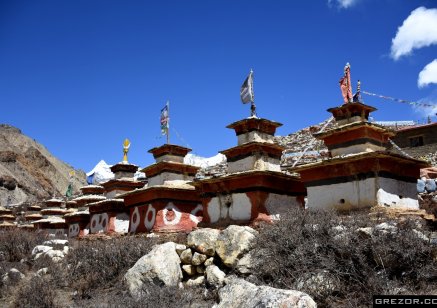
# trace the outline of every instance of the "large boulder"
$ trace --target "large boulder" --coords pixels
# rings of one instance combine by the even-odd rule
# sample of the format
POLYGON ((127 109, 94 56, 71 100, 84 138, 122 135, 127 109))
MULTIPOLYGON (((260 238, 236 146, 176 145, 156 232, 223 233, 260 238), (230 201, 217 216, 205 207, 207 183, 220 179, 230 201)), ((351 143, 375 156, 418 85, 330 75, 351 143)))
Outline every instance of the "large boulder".
POLYGON ((181 280, 182 276, 182 273, 180 265, 180 259, 176 251, 176 244, 172 242, 168 242, 163 244, 154 246, 149 253, 138 260, 133 267, 128 270, 124 277, 124 280, 127 285, 132 296, 139 298, 143 291, 143 284, 152 283, 156 285, 177 286, 181 280))
POLYGON ((38 255, 39 255, 53 249, 54 248, 49 246, 43 245, 38 245, 33 248, 32 253, 31 253, 34 258, 38 255))
POLYGON ((188 235, 187 240, 187 245, 195 250, 200 253, 209 256, 214 256, 215 252, 215 245, 218 237, 220 233, 220 231, 216 229, 206 228, 195 230, 188 235))
POLYGON ((317 306, 313 299, 305 293, 299 291, 291 290, 277 289, 266 286, 257 286, 242 279, 233 277, 226 280, 227 285, 219 290, 219 297, 220 301, 218 305, 216 305, 217 308, 238 307, 279 307, 284 308, 299 307, 312 308, 317 306))
POLYGON ((254 246, 256 237, 258 232, 251 228, 246 226, 231 225, 221 232, 217 239, 216 246, 216 252, 224 264, 229 267, 233 267, 237 264, 238 260, 254 246))

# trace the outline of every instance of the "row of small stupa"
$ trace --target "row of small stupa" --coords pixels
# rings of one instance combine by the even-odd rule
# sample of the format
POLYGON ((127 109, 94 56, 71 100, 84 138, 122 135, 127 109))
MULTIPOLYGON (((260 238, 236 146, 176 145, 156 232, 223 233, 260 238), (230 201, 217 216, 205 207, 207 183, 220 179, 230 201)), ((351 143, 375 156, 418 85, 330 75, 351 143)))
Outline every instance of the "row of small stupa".
POLYGON ((138 166, 128 163, 126 159, 110 168, 116 177, 100 185, 90 185, 81 188, 83 195, 67 202, 62 208, 62 200, 46 200, 46 209, 41 210, 42 219, 33 221, 34 226, 54 234, 66 234, 70 237, 83 236, 89 233, 125 233, 189 231, 197 227, 222 227, 232 224, 256 224, 262 221, 270 222, 276 219, 289 208, 305 206, 310 209, 327 209, 332 208, 347 210, 376 206, 415 209, 419 209, 416 187, 420 169, 427 166, 426 162, 388 152, 389 139, 395 135, 393 131, 368 121, 369 114, 377 109, 359 102, 349 102, 337 107, 329 109, 338 125, 338 127, 313 135, 325 143, 329 150, 330 157, 319 162, 281 170, 280 163, 283 148, 273 142, 275 132, 280 123, 254 116, 232 123, 226 127, 235 130, 238 140, 237 146, 220 152, 227 157, 228 175, 194 180, 198 167, 184 164, 184 157, 191 150, 178 145, 166 144, 149 150, 157 162, 141 170, 146 174, 149 183, 134 180, 134 173, 138 170, 138 166))

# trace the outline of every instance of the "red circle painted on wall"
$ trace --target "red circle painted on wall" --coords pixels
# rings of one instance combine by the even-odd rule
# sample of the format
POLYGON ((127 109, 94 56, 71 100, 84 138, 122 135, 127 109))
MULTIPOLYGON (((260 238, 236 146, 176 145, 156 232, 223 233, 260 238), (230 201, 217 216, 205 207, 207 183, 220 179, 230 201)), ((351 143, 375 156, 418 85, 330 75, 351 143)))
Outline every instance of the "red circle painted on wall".
POLYGON ((172 221, 174 220, 176 216, 174 211, 172 210, 174 209, 169 209, 166 213, 166 217, 167 221, 172 221))

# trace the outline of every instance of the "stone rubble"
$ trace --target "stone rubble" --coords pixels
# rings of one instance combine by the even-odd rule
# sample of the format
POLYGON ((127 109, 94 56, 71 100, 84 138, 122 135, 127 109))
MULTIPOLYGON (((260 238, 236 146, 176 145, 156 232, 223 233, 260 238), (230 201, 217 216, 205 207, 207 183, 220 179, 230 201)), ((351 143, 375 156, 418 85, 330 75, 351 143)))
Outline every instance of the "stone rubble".
POLYGON ((216 308, 239 307, 298 307, 315 308, 318 306, 311 297, 305 293, 299 291, 291 290, 278 289, 266 286, 257 286, 242 279, 233 277, 225 280, 226 286, 225 286, 219 290, 219 295, 220 303, 214 306, 216 308))
POLYGON ((129 288, 130 292, 133 296, 139 296, 144 283, 148 282, 174 286, 182 282, 188 285, 200 285, 206 283, 211 287, 218 288, 223 287, 226 273, 234 269, 244 275, 251 274, 255 267, 251 252, 258 232, 249 227, 232 225, 221 231, 207 228, 194 230, 187 236, 187 245, 177 244, 170 242, 155 246, 150 253, 140 258, 137 262, 126 274, 124 279, 129 288), (158 260, 164 260, 161 264, 158 260))
POLYGON ((69 244, 68 240, 52 239, 54 240, 45 241, 42 245, 38 245, 34 247, 31 254, 34 261, 40 258, 47 258, 51 259, 55 263, 61 262, 69 252, 69 244))

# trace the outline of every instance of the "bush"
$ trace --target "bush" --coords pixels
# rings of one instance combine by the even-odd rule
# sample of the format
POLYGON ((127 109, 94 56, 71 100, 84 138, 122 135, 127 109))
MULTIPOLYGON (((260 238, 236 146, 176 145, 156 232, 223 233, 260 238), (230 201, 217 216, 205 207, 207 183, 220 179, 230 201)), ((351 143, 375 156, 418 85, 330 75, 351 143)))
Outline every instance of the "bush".
POLYGON ((277 223, 262 227, 255 251, 255 257, 259 263, 255 275, 259 281, 278 288, 295 289, 306 292, 314 298, 320 307, 332 305, 350 307, 368 306, 374 294, 414 293, 419 294, 437 287, 430 273, 437 273, 437 268, 432 256, 432 247, 411 230, 416 226, 411 222, 399 223, 395 232, 374 232, 372 236, 366 236, 364 232, 355 231, 361 227, 373 227, 376 222, 369 219, 367 214, 355 213, 351 216, 342 216, 332 212, 305 211, 298 209, 292 211, 277 223))
POLYGON ((0 230, 0 257, 2 261, 13 262, 19 262, 21 259, 30 257, 32 251, 35 246, 42 243, 46 238, 44 234, 39 232, 16 229, 11 230, 0 230))
POLYGON ((217 301, 217 291, 208 291, 200 287, 193 287, 182 289, 175 287, 158 286, 150 284, 145 287, 145 291, 142 297, 138 299, 131 297, 129 293, 123 285, 120 285, 107 292, 103 291, 96 293, 91 299, 79 299, 74 303, 79 307, 115 307, 134 308, 138 307, 151 308, 161 307, 172 308, 179 308, 212 307, 217 301))
POLYGON ((36 307, 44 307, 48 308, 57 307, 55 303, 55 299, 56 295, 55 290, 54 292, 55 287, 50 280, 42 278, 35 276, 20 288, 17 291, 15 295, 14 306, 17 307, 27 307, 31 308, 36 307))
POLYGON ((103 288, 115 283, 116 280, 121 280, 121 276, 131 267, 144 255, 148 253, 157 240, 150 238, 126 237, 106 240, 80 241, 71 249, 66 259, 69 268, 66 272, 66 282, 78 292, 79 297, 86 298, 91 297, 92 290, 96 288, 103 288))

